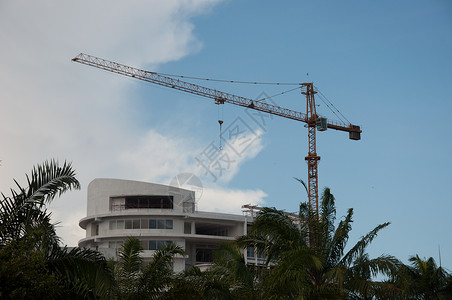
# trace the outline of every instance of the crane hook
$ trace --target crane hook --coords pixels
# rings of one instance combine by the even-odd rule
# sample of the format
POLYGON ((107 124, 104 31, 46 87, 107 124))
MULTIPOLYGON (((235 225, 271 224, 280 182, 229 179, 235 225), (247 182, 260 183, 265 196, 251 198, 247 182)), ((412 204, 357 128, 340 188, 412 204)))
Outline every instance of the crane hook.
POLYGON ((218 121, 220 127, 219 142, 219 150, 220 150, 224 149, 222 147, 221 139, 222 131, 222 127, 223 121, 222 120, 218 120, 218 121))

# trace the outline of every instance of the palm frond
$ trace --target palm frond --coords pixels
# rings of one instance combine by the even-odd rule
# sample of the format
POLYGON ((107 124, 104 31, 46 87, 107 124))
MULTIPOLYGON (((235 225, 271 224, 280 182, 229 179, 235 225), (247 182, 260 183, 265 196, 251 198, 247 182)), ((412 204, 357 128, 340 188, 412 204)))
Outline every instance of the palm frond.
POLYGON ((33 167, 32 173, 30 177, 27 175, 28 188, 27 191, 27 199, 30 201, 35 201, 42 205, 49 202, 55 198, 55 196, 60 196, 65 192, 72 189, 80 189, 80 184, 75 176, 75 172, 72 167, 71 163, 64 162, 61 168, 56 160, 45 161, 44 164, 33 167))
POLYGON ((246 264, 245 258, 237 244, 225 243, 219 245, 218 249, 215 251, 213 265, 211 268, 211 272, 220 276, 230 283, 230 285, 234 287, 234 290, 239 290, 243 293, 252 294, 258 292, 255 288, 255 283, 257 276, 255 266, 246 264))
POLYGON ((263 208, 257 215, 252 225, 248 234, 236 240, 241 247, 254 247, 259 254, 264 254, 268 261, 278 258, 279 253, 281 253, 281 250, 291 248, 295 245, 306 245, 306 238, 304 234, 289 216, 284 213, 273 208, 263 208))
MULTIPOLYGON (((349 238, 349 233, 352 229, 351 224, 353 222, 352 218, 353 214, 353 210, 351 207, 344 219, 340 221, 332 237, 327 243, 325 249, 328 249, 327 264, 331 267, 336 266, 339 262, 344 252, 347 243, 349 238)), ((325 235, 329 235, 326 232, 325 235)))
POLYGON ((11 197, 6 197, 3 193, 0 208, 0 244, 6 243, 13 238, 23 236, 28 228, 35 228, 40 225, 49 227, 50 221, 50 214, 43 209, 43 205, 53 199, 56 195, 60 195, 64 192, 71 189, 79 189, 80 185, 78 181, 75 177, 75 173, 71 165, 65 162, 61 168, 56 161, 52 160, 41 165, 34 167, 31 176, 26 175, 28 184, 27 188, 22 187, 15 179, 14 181, 18 190, 11 189, 11 197))
POLYGON ((320 218, 322 224, 323 230, 329 232, 327 233, 332 233, 334 230, 334 224, 336 217, 335 199, 329 188, 324 188, 321 199, 321 213, 320 218))
POLYGON ((390 221, 385 223, 381 224, 376 227, 371 231, 360 239, 355 245, 352 249, 351 248, 345 256, 341 259, 340 264, 349 265, 353 262, 352 261, 362 254, 366 248, 373 240, 377 235, 380 230, 390 225, 390 221))
POLYGON ((173 276, 172 263, 173 257, 177 255, 186 255, 184 250, 179 246, 178 246, 173 243, 165 245, 165 248, 157 250, 153 255, 153 259, 142 271, 138 279, 137 290, 140 299, 154 295, 156 299, 163 291, 167 290, 174 280, 173 276))
POLYGON ((111 271, 107 266, 106 260, 99 252, 90 249, 74 248, 70 250, 66 247, 62 248, 55 244, 47 255, 47 263, 49 271, 57 276, 66 288, 62 297, 105 298, 111 297, 116 285, 111 271))
POLYGON ((138 272, 141 266, 142 262, 142 258, 140 255, 143 250, 140 242, 137 238, 133 237, 128 237, 124 242, 120 249, 118 254, 119 260, 119 265, 121 266, 121 270, 124 276, 128 277, 133 276, 134 273, 138 272))
POLYGON ((301 183, 305 189, 308 196, 308 194, 309 194, 307 185, 306 184, 302 179, 296 178, 294 176, 294 179, 301 183))

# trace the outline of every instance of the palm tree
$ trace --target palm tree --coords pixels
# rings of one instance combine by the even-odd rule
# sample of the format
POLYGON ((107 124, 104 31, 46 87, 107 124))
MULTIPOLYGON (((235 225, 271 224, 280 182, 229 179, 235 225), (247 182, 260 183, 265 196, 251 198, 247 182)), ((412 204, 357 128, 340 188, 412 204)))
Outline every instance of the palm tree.
POLYGON ((422 259, 417 255, 408 258, 411 265, 402 265, 392 278, 392 282, 403 291, 400 299, 412 299, 433 300, 452 299, 452 275, 447 272, 441 267, 437 267, 435 260, 431 257, 427 259, 422 259))
POLYGON ((225 278, 224 274, 221 274, 211 269, 201 271, 198 267, 194 266, 188 270, 177 274, 167 292, 164 293, 162 299, 179 299, 208 300, 212 299, 219 300, 248 299, 237 295, 232 291, 230 282, 225 278))
POLYGON ((212 266, 209 270, 212 275, 211 277, 217 277, 229 287, 230 292, 234 299, 261 299, 261 288, 260 286, 262 274, 265 271, 258 266, 247 263, 240 247, 235 243, 225 243, 220 245, 214 254, 214 258, 212 266))
POLYGON ((6 196, 2 193, 2 199, 0 203, 0 257, 2 268, 0 268, 0 280, 7 283, 0 288, 0 298, 45 298, 49 299, 58 298, 88 298, 108 297, 113 283, 113 278, 107 267, 104 257, 92 250, 75 248, 71 250, 60 247, 60 240, 55 231, 55 225, 51 223, 51 213, 46 210, 46 204, 50 203, 54 198, 72 189, 79 189, 80 185, 70 163, 65 163, 61 166, 54 160, 34 167, 30 176, 26 175, 27 181, 27 188, 22 187, 15 179, 17 190, 11 188, 11 196, 6 196))
POLYGON ((371 297, 370 292, 380 290, 376 287, 386 285, 385 289, 389 289, 389 284, 371 282, 372 276, 381 273, 386 274, 397 267, 399 261, 391 256, 381 256, 375 259, 369 260, 365 253, 365 249, 373 240, 381 229, 387 227, 389 223, 379 225, 362 237, 347 253, 345 250, 351 229, 353 209, 349 209, 347 215, 335 226, 336 213, 334 198, 329 189, 325 188, 322 196, 319 216, 313 215, 308 203, 301 203, 298 216, 290 215, 274 208, 265 208, 258 213, 248 234, 237 240, 242 247, 253 247, 267 258, 266 264, 272 270, 264 280, 264 285, 267 289, 267 296, 275 298, 328 299, 342 299, 348 296, 358 296, 364 299, 371 297))
POLYGON ((140 241, 137 238, 131 237, 125 240, 118 253, 118 262, 112 262, 116 281, 119 289, 117 290, 119 299, 131 299, 138 298, 136 294, 138 293, 138 281, 140 274, 143 260, 140 254, 143 250, 140 241))
POLYGON ((31 176, 26 175, 28 186, 24 189, 15 179, 14 181, 19 191, 11 189, 12 197, 7 197, 2 193, 3 199, 0 206, 0 245, 6 245, 13 239, 21 238, 30 232, 38 228, 46 232, 43 237, 50 238, 46 242, 58 241, 53 224, 50 221, 50 213, 46 211, 45 205, 49 203, 56 197, 71 189, 80 189, 80 184, 75 177, 75 173, 70 164, 65 162, 63 166, 59 167, 57 162, 53 160, 33 168, 31 176))
POLYGON ((149 264, 144 265, 142 255, 143 249, 139 240, 134 237, 130 237, 125 240, 119 251, 119 260, 113 263, 116 280, 118 284, 118 299, 156 299, 161 298, 171 285, 174 279, 174 275, 172 269, 172 261, 175 255, 185 255, 184 249, 172 243, 165 246, 165 248, 157 250, 154 254, 152 260, 149 264))

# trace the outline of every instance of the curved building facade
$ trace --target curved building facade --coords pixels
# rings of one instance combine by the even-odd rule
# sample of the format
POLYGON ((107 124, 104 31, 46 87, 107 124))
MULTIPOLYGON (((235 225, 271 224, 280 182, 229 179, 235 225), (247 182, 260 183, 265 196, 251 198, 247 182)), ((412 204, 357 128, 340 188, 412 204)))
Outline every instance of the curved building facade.
POLYGON ((86 237, 79 241, 79 247, 96 248, 108 257, 115 257, 125 238, 133 236, 140 240, 144 250, 142 255, 145 260, 151 258, 155 250, 162 248, 168 243, 174 243, 182 247, 187 253, 186 257, 179 256, 174 259, 173 269, 176 273, 195 265, 209 264, 213 258, 213 252, 219 243, 226 241, 233 241, 236 237, 245 234, 250 217, 240 215, 195 211, 195 192, 183 189, 159 184, 117 179, 95 179, 88 185, 87 206, 87 216, 79 221, 80 227, 86 230, 86 237))

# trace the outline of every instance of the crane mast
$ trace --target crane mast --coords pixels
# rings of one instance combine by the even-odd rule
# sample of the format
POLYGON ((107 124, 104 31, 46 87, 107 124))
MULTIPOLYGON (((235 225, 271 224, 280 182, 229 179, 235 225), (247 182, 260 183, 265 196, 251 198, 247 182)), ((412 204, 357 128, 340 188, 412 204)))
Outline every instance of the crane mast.
POLYGON ((328 128, 348 132, 351 140, 359 140, 361 132, 360 127, 349 123, 339 122, 322 117, 317 114, 314 95, 317 94, 312 83, 300 83, 299 86, 305 89, 302 94, 306 95, 306 113, 300 112, 263 102, 254 100, 187 82, 157 73, 143 70, 135 68, 86 54, 81 53, 72 59, 72 61, 91 66, 111 72, 171 88, 212 99, 218 104, 228 103, 302 122, 306 123, 308 130, 308 143, 309 147, 308 154, 305 158, 308 165, 308 197, 310 206, 314 214, 318 215, 318 162, 320 159, 316 152, 316 130, 323 131, 328 128))
POLYGON ((318 162, 320 159, 316 152, 316 135, 317 119, 319 118, 316 113, 315 99, 314 96, 315 92, 312 82, 306 86, 306 92, 301 93, 306 95, 306 109, 308 133, 308 155, 304 158, 307 162, 308 166, 308 197, 310 206, 313 211, 318 215, 318 162))

